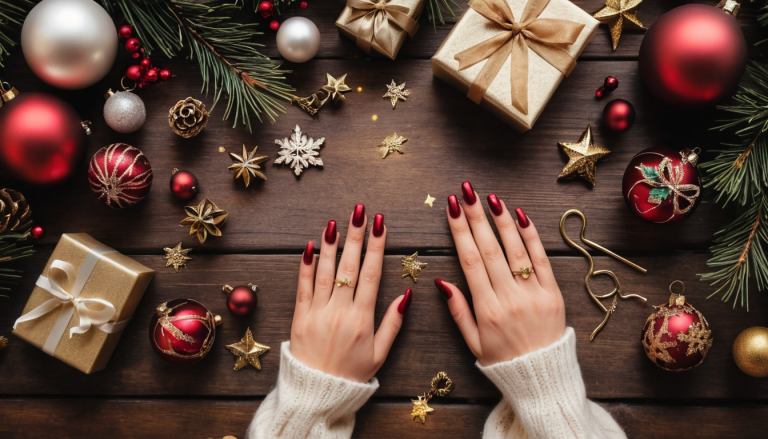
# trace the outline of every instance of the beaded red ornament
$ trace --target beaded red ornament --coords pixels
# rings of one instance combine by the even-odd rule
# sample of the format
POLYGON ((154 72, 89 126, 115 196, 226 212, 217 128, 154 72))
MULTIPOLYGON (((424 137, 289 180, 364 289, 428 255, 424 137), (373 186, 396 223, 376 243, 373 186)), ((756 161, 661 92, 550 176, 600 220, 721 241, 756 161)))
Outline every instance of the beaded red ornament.
POLYGON ((150 191, 153 175, 151 166, 148 160, 140 150, 127 144, 117 143, 102 148, 91 158, 88 174, 89 181, 92 192, 103 202, 112 208, 123 208, 128 207, 142 200, 150 191))

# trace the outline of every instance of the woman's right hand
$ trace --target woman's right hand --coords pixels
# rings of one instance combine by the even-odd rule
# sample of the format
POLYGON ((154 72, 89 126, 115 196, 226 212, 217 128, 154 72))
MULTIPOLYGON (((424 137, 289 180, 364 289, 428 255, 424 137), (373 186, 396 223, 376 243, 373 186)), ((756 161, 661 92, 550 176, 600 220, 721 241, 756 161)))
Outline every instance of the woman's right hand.
POLYGON ((462 187, 463 200, 460 205, 455 195, 448 196, 447 216, 462 268, 471 293, 475 315, 473 315, 463 294, 454 285, 437 278, 434 283, 446 299, 452 315, 471 351, 484 366, 510 360, 554 343, 565 334, 565 312, 563 299, 544 249, 534 225, 521 209, 516 209, 517 222, 494 193, 488 196, 489 208, 506 252, 506 257, 488 221, 484 210, 469 182, 463 182, 462 187), (533 267, 533 273, 526 279, 512 271, 521 271, 524 267, 533 267))

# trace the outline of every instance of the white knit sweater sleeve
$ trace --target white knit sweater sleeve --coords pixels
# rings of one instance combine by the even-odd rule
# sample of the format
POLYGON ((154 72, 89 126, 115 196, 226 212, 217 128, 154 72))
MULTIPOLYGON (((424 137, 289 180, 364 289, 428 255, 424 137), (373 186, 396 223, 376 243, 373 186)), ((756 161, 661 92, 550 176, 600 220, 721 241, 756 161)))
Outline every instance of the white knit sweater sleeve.
POLYGON ((627 438, 622 429, 603 408, 588 400, 576 354, 575 331, 568 327, 563 337, 552 345, 506 362, 483 366, 478 361, 477 366, 502 392, 503 398, 499 405, 493 410, 485 425, 482 439, 510 439, 611 438, 627 438))
POLYGON ((360 383, 333 376, 306 366, 291 355, 289 341, 281 344, 281 356, 279 373, 276 386, 267 396, 257 411, 246 434, 247 439, 310 439, 345 439, 351 437, 354 428, 355 414, 373 394, 379 385, 375 377, 367 383, 360 383))

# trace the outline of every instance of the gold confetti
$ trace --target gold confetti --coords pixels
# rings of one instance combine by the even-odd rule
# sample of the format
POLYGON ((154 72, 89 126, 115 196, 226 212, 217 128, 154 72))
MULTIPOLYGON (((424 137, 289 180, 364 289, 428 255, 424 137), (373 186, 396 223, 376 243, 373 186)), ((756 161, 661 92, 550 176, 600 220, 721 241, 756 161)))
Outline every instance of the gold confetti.
POLYGON ((433 202, 437 199, 429 195, 428 193, 425 203, 424 201, 424 204, 428 204, 431 207, 433 207, 433 202))

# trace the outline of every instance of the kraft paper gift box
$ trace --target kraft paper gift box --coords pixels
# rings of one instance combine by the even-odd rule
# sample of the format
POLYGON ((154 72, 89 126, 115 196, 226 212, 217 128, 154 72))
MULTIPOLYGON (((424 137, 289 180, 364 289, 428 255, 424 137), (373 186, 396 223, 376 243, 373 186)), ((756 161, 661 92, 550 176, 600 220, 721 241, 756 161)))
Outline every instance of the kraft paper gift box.
POLYGON ((347 0, 347 4, 336 22, 336 26, 343 35, 355 41, 360 48, 370 55, 372 49, 394 60, 408 35, 413 38, 418 28, 418 19, 422 11, 426 0, 347 0))
POLYGON ((63 234, 37 282, 20 317, 14 326, 13 334, 55 357, 87 374, 104 369, 117 344, 125 326, 133 314, 146 288, 154 275, 154 271, 106 246, 86 234, 63 234))
POLYGON ((432 59, 433 74, 467 95, 472 100, 520 132, 531 129, 561 82, 575 66, 575 61, 597 29, 600 23, 584 11, 567 0, 471 0, 467 8, 432 59))

